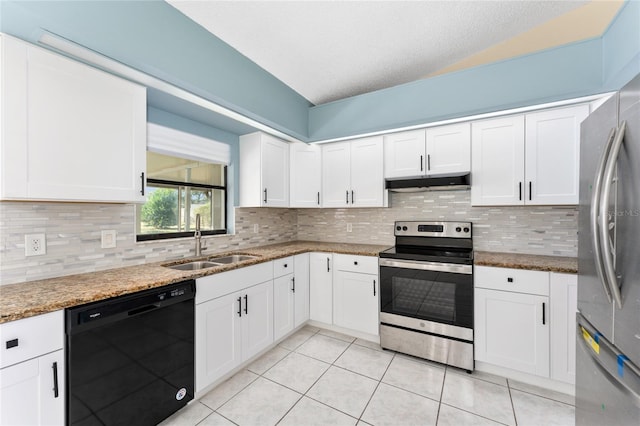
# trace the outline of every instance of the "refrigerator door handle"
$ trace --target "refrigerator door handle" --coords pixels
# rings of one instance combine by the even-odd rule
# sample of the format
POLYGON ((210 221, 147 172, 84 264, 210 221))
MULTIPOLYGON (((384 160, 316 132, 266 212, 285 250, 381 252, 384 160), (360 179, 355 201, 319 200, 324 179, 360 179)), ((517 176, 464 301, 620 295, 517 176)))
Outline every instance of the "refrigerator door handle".
POLYGON ((602 180, 609 155, 616 133, 617 128, 612 128, 609 134, 601 160, 598 166, 593 184, 590 215, 591 240, 594 256, 596 271, 604 290, 609 303, 612 302, 611 292, 605 278, 604 269, 601 250, 598 215, 600 210, 601 195, 602 187, 602 180))
POLYGON ((613 258, 615 247, 610 243, 609 222, 608 202, 614 177, 615 168, 620 150, 624 137, 627 122, 623 121, 619 127, 608 158, 603 177, 599 209, 599 224, 600 242, 605 276, 611 293, 619 310, 622 309, 622 300, 613 258))

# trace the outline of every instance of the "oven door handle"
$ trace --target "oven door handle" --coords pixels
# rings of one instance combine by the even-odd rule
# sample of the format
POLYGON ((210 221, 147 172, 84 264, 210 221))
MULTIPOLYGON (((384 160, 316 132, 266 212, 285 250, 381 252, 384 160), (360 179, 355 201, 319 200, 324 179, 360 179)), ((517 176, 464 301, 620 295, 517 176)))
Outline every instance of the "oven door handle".
POLYGON ((379 267, 389 267, 420 270, 442 272, 446 272, 471 275, 473 272, 473 265, 454 264, 434 262, 420 261, 397 260, 385 259, 381 258, 379 261, 379 267))

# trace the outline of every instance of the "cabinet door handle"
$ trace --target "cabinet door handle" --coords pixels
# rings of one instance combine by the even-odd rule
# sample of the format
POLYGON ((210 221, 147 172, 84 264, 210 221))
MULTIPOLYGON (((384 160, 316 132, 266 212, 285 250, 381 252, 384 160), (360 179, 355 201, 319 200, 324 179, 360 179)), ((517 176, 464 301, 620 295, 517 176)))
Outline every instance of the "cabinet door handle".
POLYGON ((351 203, 353 204, 355 203, 354 198, 354 192, 352 189, 351 194, 351 203))
POLYGON ((356 261, 354 261, 354 265, 356 265, 357 267, 358 263, 357 261, 356 261))
POLYGON ((542 304, 542 324, 545 325, 546 323, 546 312, 545 314, 546 308, 546 304, 544 301, 542 304))
POLYGON ((423 171, 424 168, 423 163, 424 156, 422 155, 420 155, 420 171, 423 171))
POLYGON ((373 295, 375 298, 376 294, 376 280, 373 280, 373 295))
POLYGON ((145 194, 145 174, 143 171, 141 174, 141 195, 144 196, 145 194))
POLYGON ((317 205, 320 205, 320 192, 317 192, 317 205))
POLYGON ((9 349, 20 346, 19 345, 19 339, 15 338, 17 339, 14 339, 6 341, 6 349, 9 349))
POLYGON ((244 295, 245 303, 244 313, 248 315, 248 295, 244 295))
POLYGON ((240 297, 237 298, 238 305, 238 309, 237 313, 239 316, 240 318, 242 315, 242 298, 240 297))
POLYGON ((267 201, 267 188, 265 188, 263 192, 264 192, 264 198, 263 200, 266 205, 267 201))
POLYGON ((57 363, 57 362, 54 362, 52 366, 53 372, 53 386, 54 384, 53 390, 54 394, 54 398, 58 398, 59 396, 58 372, 57 363))
POLYGON ((514 281, 515 280, 511 277, 508 277, 507 280, 509 283, 513 283, 514 281))
POLYGON ((327 257, 327 272, 330 272, 330 259, 331 258, 327 257))
POLYGON ((529 181, 529 199, 531 202, 532 198, 532 181, 529 181))
POLYGON ((292 292, 295 293, 295 277, 292 277, 292 292))
POLYGON ((285 264, 283 265, 285 269, 286 268, 288 267, 288 264, 285 264))
POLYGON ((427 170, 430 171, 430 154, 428 154, 427 157, 427 170))
POLYGON ((349 192, 350 191, 346 190, 346 202, 348 205, 349 201, 349 192))
POLYGON ((522 182, 519 182, 519 200, 522 200, 522 182))

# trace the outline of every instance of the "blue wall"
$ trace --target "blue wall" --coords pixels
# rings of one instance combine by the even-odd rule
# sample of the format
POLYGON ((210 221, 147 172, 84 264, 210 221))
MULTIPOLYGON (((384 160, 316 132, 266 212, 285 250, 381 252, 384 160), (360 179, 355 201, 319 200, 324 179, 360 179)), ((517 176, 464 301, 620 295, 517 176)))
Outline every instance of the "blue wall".
POLYGON ((306 138, 309 102, 273 76, 189 19, 164 1, 28 1, 0 0, 0 31, 37 44, 43 29, 59 35, 139 70, 159 78, 296 137, 306 138))

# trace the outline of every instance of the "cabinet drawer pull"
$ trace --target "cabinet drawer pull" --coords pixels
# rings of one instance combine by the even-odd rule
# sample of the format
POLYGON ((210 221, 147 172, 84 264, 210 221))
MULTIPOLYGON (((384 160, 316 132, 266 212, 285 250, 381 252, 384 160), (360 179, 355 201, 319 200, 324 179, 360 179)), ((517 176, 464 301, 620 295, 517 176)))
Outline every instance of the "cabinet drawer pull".
POLYGON ((248 295, 244 295, 245 303, 244 313, 248 315, 248 295))
POLYGON ((354 265, 356 265, 357 267, 358 263, 357 261, 356 261, 354 261, 354 265))
POLYGON ((145 194, 145 174, 143 171, 141 174, 141 195, 144 196, 145 194))
POLYGON ((238 309, 237 313, 239 316, 240 318, 242 315, 242 298, 240 297, 237 298, 238 304, 238 309))
POLYGON ((17 339, 11 339, 13 340, 6 341, 6 349, 12 349, 10 348, 18 347, 19 343, 19 340, 17 339))
POLYGON ((513 283, 514 281, 515 280, 511 277, 508 277, 507 280, 509 283, 513 283))
POLYGON ((57 363, 57 362, 54 362, 52 366, 53 372, 53 377, 54 385, 53 390, 54 394, 54 398, 58 398, 59 396, 58 372, 57 363))
POLYGON ((283 265, 285 269, 286 268, 288 267, 288 264, 285 264, 283 265))

